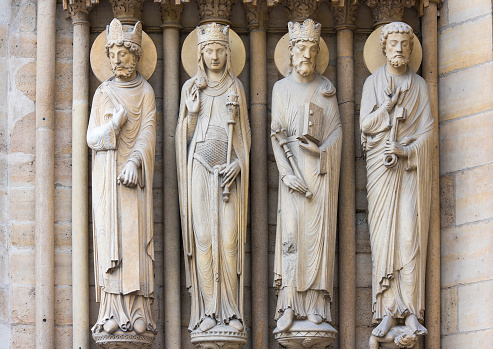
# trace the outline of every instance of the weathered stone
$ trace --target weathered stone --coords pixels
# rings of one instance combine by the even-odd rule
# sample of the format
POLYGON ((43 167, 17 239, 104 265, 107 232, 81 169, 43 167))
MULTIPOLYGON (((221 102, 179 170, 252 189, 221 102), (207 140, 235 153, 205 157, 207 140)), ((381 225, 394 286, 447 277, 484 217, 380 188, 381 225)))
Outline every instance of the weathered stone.
POLYGON ((356 287, 368 288, 372 286, 372 261, 370 253, 356 253, 356 287))
MULTIPOLYGON (((53 349, 65 349, 70 348, 73 344, 73 327, 71 326, 56 326, 55 329, 55 348, 53 349)), ((70 308, 71 310, 71 304, 70 306, 69 304, 70 308)))
POLYGON ((456 225, 463 224, 467 222, 473 222, 484 219, 491 218, 493 214, 493 200, 490 199, 493 197, 493 181, 490 179, 493 178, 493 165, 488 165, 461 172, 456 175, 456 181, 455 185, 456 191, 455 195, 456 199, 456 225))
POLYGON ((72 86, 73 88, 72 79, 73 67, 71 61, 61 60, 56 60, 55 69, 56 73, 55 82, 55 89, 57 92, 55 95, 55 105, 57 110, 70 110, 72 107, 72 86))
POLYGON ((55 143, 55 156, 57 157, 70 156, 72 152, 72 115, 71 111, 55 111, 56 122, 55 143))
POLYGON ((452 24, 464 21, 486 14, 491 13, 491 1, 487 0, 473 0, 463 1, 457 0, 455 1, 446 1, 448 6, 448 16, 449 24, 452 24))
POLYGON ((30 154, 35 154, 35 144, 36 140, 35 133, 35 112, 26 115, 16 121, 11 131, 10 135, 10 139, 9 152, 12 153, 18 152, 30 154))
POLYGON ((70 252, 60 251, 55 251, 55 271, 56 269, 55 278, 55 285, 72 285, 72 257, 70 252))
POLYGON ((35 225, 28 223, 22 224, 24 223, 18 223, 10 226, 9 233, 9 240, 10 246, 13 246, 21 248, 30 247, 34 247, 35 243, 34 238, 35 240, 35 225))
POLYGON ((474 348, 489 348, 493 337, 493 329, 489 329, 481 332, 471 332, 449 335, 442 337, 441 348, 453 349, 474 348))
POLYGON ((61 286, 55 286, 55 324, 60 326, 72 324, 72 288, 68 286, 63 285, 61 286))
POLYGON ((10 287, 10 322, 13 324, 23 324, 23 325, 35 323, 35 286, 20 285, 12 284, 10 287))
POLYGON ((3 288, 0 288, 0 323, 4 323, 9 321, 9 316, 8 312, 9 306, 9 289, 5 287, 1 287, 3 288))
POLYGON ((440 178, 440 222, 441 228, 445 228, 450 226, 454 224, 455 220, 455 214, 454 181, 454 176, 444 176, 440 178))
POLYGON ((8 159, 9 159, 8 176, 9 174, 9 184, 11 187, 20 186, 30 186, 35 184, 35 155, 31 154, 23 154, 20 153, 16 154, 11 154, 8 159))
MULTIPOLYGON (((10 189, 9 196, 9 201, 10 219, 20 221, 34 221, 35 213, 35 207, 34 203, 35 195, 35 188, 16 188, 14 187, 10 189)), ((0 193, 0 201, 1 199, 1 191, 0 193)))
POLYGON ((10 338, 11 340, 11 345, 10 349, 19 349, 34 348, 36 347, 35 334, 35 325, 18 325, 16 326, 11 326, 10 338))
MULTIPOLYGON (((72 245, 72 233, 71 229, 72 227, 70 223, 62 224, 58 223, 60 224, 55 224, 55 248, 58 249, 70 249, 72 245)), ((89 235, 92 232, 88 232, 89 235)))
POLYGON ((10 52, 11 56, 30 58, 36 58, 36 37, 35 33, 31 32, 18 32, 12 34, 10 38, 10 52))
POLYGON ((15 284, 34 285, 35 283, 35 264, 34 251, 30 250, 32 251, 12 252, 9 259, 9 277, 11 285, 15 284))
POLYGON ((32 61, 22 66, 17 72, 15 79, 15 87, 19 90, 27 97, 32 101, 35 101, 36 93, 36 62, 32 61))
POLYGON ((489 329, 493 328, 493 316, 490 315, 493 313, 493 302, 490 301, 493 299, 493 280, 489 280, 482 282, 476 283, 459 287, 458 293, 459 305, 459 324, 458 329, 460 332, 469 331, 475 331, 489 329))
POLYGON ((442 335, 445 335, 457 332, 458 318, 458 292, 457 288, 446 288, 441 291, 441 329, 442 335))
POLYGON ((55 208, 55 222, 70 222, 72 215, 71 209, 72 205, 72 190, 69 188, 55 188, 55 198, 54 202, 55 208))
POLYGON ((484 17, 479 19, 456 26, 453 26, 441 32, 438 38, 438 44, 441 48, 438 58, 439 74, 445 74, 451 71, 471 66, 491 60, 493 56, 492 45, 492 17, 484 17))

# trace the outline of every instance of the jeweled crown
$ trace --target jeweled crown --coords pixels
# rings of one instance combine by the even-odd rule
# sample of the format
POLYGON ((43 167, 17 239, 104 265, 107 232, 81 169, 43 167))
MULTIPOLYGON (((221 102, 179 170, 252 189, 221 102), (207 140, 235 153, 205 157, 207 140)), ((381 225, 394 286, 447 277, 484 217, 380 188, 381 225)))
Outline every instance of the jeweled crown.
POLYGON ((316 22, 311 19, 306 19, 303 24, 296 22, 288 22, 289 37, 290 41, 307 40, 315 42, 319 42, 320 40, 321 28, 321 24, 316 22))
POLYGON ((201 26, 197 26, 198 34, 198 43, 200 44, 206 42, 212 41, 223 42, 227 44, 229 43, 229 25, 224 26, 220 24, 216 23, 211 23, 201 26))
POLYGON ((139 20, 132 29, 125 32, 121 23, 118 19, 114 18, 111 22, 106 28, 107 45, 114 43, 121 46, 125 42, 130 42, 141 46, 142 38, 142 24, 139 20))

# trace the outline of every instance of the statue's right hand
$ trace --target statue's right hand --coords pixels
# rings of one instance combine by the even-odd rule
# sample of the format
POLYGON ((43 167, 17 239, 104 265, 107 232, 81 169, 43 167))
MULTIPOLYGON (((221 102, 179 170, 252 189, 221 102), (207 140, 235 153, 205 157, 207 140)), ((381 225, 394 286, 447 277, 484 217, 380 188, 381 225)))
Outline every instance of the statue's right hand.
POLYGON ((196 114, 199 112, 200 104, 199 90, 198 89, 194 89, 189 93, 187 94, 186 99, 186 106, 189 114, 196 114))
POLYGON ((118 104, 115 107, 115 111, 113 117, 113 122, 119 127, 117 128, 122 128, 125 123, 126 122, 128 117, 125 109, 122 105, 118 104))
POLYGON ((306 186, 297 176, 293 175, 287 175, 283 177, 283 183, 291 189, 299 192, 303 194, 304 194, 309 190, 306 186))

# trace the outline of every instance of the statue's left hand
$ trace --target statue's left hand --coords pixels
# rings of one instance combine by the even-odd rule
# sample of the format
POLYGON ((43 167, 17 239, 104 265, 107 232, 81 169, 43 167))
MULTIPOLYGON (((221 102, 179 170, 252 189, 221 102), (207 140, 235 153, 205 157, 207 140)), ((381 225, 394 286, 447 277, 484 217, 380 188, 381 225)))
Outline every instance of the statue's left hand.
POLYGON ((320 150, 317 144, 314 142, 308 139, 303 137, 303 141, 300 140, 299 145, 302 150, 306 153, 310 154, 314 156, 319 156, 320 152, 320 150), (306 143, 302 142, 305 141, 306 141, 306 143))
POLYGON ((238 159, 236 159, 223 169, 219 173, 223 175, 222 186, 222 187, 229 186, 236 178, 240 171, 240 165, 238 159))
POLYGON ((137 164, 132 161, 128 161, 125 166, 123 170, 117 178, 117 180, 118 184, 122 184, 128 187, 133 187, 137 185, 138 177, 138 168, 137 164))
POLYGON ((399 157, 405 157, 405 148, 400 143, 388 140, 387 139, 385 146, 384 154, 387 155, 394 154, 399 157))

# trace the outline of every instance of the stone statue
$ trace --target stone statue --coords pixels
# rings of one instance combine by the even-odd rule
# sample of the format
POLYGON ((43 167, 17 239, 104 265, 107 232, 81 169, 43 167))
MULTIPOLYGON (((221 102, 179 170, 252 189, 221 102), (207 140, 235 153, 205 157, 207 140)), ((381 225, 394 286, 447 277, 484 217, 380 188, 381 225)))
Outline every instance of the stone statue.
POLYGON ((384 338, 395 325, 404 324, 412 334, 421 335, 426 334, 426 328, 419 323, 424 320, 425 298, 425 273, 431 198, 432 144, 433 121, 426 82, 408 67, 414 36, 411 26, 401 22, 393 22, 383 27, 380 39, 381 47, 387 58, 387 63, 368 78, 364 84, 360 118, 362 145, 367 161, 368 220, 370 230, 373 268, 372 289, 372 301, 373 321, 380 324, 372 331, 373 336, 384 338))
POLYGON ((272 144, 280 176, 275 254, 274 286, 278 294, 276 317, 277 327, 274 332, 280 344, 289 348, 326 348, 335 337, 336 332, 329 324, 331 320, 331 303, 333 299, 333 286, 338 194, 342 133, 335 88, 329 80, 316 72, 316 59, 319 52, 321 25, 308 18, 303 24, 289 22, 289 49, 291 60, 291 73, 274 85, 272 101, 272 144), (307 346, 298 346, 303 340, 307 346))
POLYGON ((92 330, 94 339, 101 345, 113 348, 110 343, 126 341, 141 343, 136 348, 144 348, 146 344, 152 344, 156 331, 156 325, 152 318, 150 306, 153 298, 154 288, 153 201, 152 195, 156 136, 156 109, 153 88, 135 69, 141 54, 142 25, 139 21, 131 30, 125 31, 118 19, 113 19, 107 30, 106 53, 110 60, 113 76, 99 86, 93 100, 86 142, 92 150, 92 197, 95 269, 96 300, 101 303, 97 321, 92 330))
POLYGON ((191 295, 191 315, 189 329, 192 333, 192 343, 208 342, 212 335, 229 337, 223 340, 246 343, 246 336, 243 310, 244 304, 244 249, 246 234, 249 168, 250 132, 244 88, 231 69, 231 52, 229 42, 229 26, 211 23, 197 28, 198 38, 198 69, 196 74, 183 85, 180 110, 176 133, 177 166, 187 286, 191 295))

